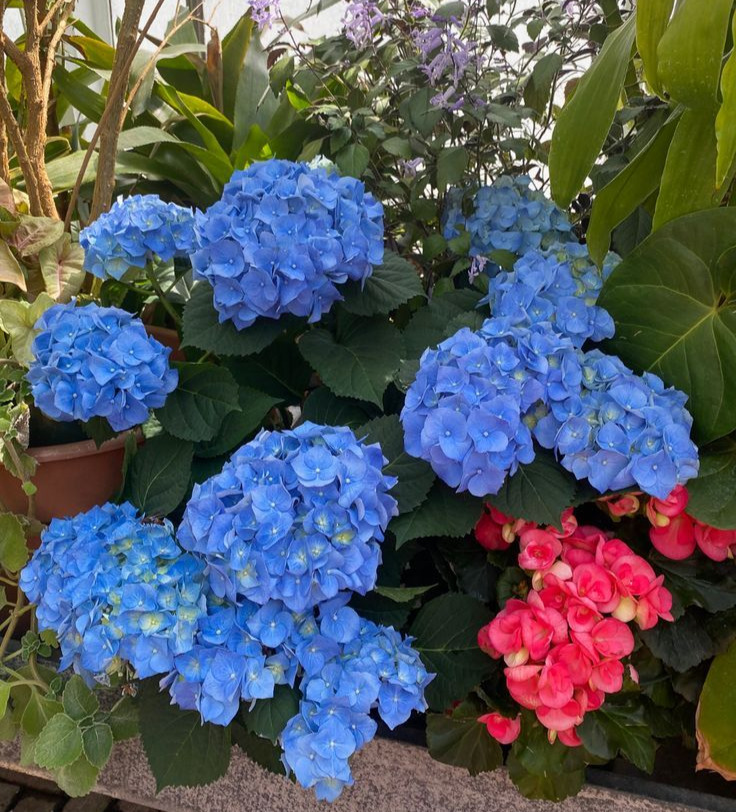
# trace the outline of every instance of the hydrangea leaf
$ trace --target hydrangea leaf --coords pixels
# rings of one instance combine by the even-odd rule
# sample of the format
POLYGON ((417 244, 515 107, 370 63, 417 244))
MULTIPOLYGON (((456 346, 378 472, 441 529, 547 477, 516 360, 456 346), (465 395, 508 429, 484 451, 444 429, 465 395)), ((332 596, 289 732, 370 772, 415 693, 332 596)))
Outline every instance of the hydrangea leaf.
POLYGON ((66 685, 62 697, 62 702, 65 713, 72 719, 76 721, 80 721, 95 714, 99 708, 99 703, 93 692, 85 683, 81 676, 74 674, 66 685))
POLYGON ((302 409, 302 418, 317 424, 355 428, 362 425, 376 411, 366 403, 352 398, 346 398, 335 396, 327 387, 323 386, 312 391, 305 400, 302 409))
POLYGON ((477 631, 491 620, 491 612, 484 604, 468 596, 454 593, 449 593, 436 598, 424 605, 415 618, 408 633, 415 638, 414 647, 420 654, 427 669, 437 675, 424 692, 431 709, 443 712, 453 701, 464 698, 468 691, 488 676, 497 667, 494 661, 479 649, 477 643, 477 631))
POLYGON ((720 774, 728 780, 736 779, 736 643, 732 643, 729 649, 715 658, 711 665, 700 698, 696 719, 696 730, 699 747, 697 768, 712 770, 720 774))
POLYGON ((193 452, 193 443, 178 440, 164 433, 148 440, 138 451, 131 464, 126 483, 125 496, 137 507, 148 516, 165 516, 175 509, 184 497, 188 488, 193 452))
POLYGON ((379 442, 384 455, 389 461, 383 470, 386 475, 398 477, 398 482, 389 492, 397 500, 400 514, 409 512, 423 503, 435 479, 435 475, 430 466, 424 461, 411 456, 405 451, 403 430, 397 416, 389 415, 372 420, 356 430, 356 435, 360 438, 365 438, 367 442, 379 442))
POLYGON ((736 438, 732 436, 723 439, 701 451, 699 476, 688 484, 689 501, 687 510, 689 514, 704 523, 722 529, 736 529, 736 438))
POLYGON ((347 314, 339 314, 336 335, 323 328, 312 329, 299 338, 299 348, 302 354, 320 376, 324 382, 335 394, 367 401, 381 407, 383 394, 399 366, 403 353, 403 345, 400 332, 392 324, 379 318, 368 319, 347 314))
POLYGON ((283 775, 285 771, 281 758, 281 748, 265 738, 250 733, 241 725, 235 723, 231 725, 233 741, 251 760, 270 772, 283 775))
POLYGON ((57 769, 74 763, 82 752, 82 735, 77 723, 63 712, 52 717, 41 731, 35 744, 34 757, 39 766, 49 769, 57 769))
POLYGON ((27 563, 29 556, 29 552, 27 548, 24 529, 18 518, 14 514, 4 513, 0 515, 0 565, 11 572, 17 572, 27 563))
POLYGON ((299 693, 288 685, 275 685, 273 698, 257 700, 251 710, 242 712, 242 718, 248 731, 258 736, 268 738, 271 742, 276 743, 288 720, 297 714, 299 710, 299 693))
POLYGON ((159 792, 166 786, 201 786, 212 782, 226 773, 230 760, 230 730, 226 727, 203 722, 198 711, 183 711, 170 704, 170 698, 167 692, 159 692, 157 679, 142 682, 138 700, 141 740, 159 792))
POLYGON ((113 743, 113 735, 111 727, 107 723, 101 722, 96 722, 83 731, 82 737, 84 753, 91 764, 99 769, 105 766, 111 754, 113 743))
POLYGON ((449 321, 458 316, 472 312, 482 297, 481 293, 468 289, 462 289, 449 292, 432 298, 427 306, 417 311, 412 318, 403 333, 406 349, 406 357, 410 359, 419 358, 427 347, 434 347, 447 337, 446 331, 449 321))
POLYGON ((515 474, 507 479, 498 494, 489 497, 489 501, 505 514, 547 525, 560 526, 562 512, 573 502, 576 490, 576 481, 554 459, 551 454, 538 451, 532 463, 521 465, 515 474))
POLYGON ((584 745, 592 755, 608 760, 612 759, 619 753, 640 769, 649 773, 653 771, 656 745, 645 717, 643 706, 630 703, 620 705, 605 703, 598 711, 586 713, 583 723, 577 729, 584 745))
POLYGON ((375 267, 363 286, 356 282, 348 282, 341 289, 344 299, 343 306, 345 310, 356 315, 368 316, 390 312, 414 297, 425 295, 418 273, 418 268, 410 262, 391 251, 385 251, 383 265, 375 267))
POLYGON ((259 352, 269 345, 289 326, 293 325, 293 320, 287 317, 276 320, 263 318, 258 320, 250 327, 240 331, 229 321, 220 323, 212 302, 212 289, 209 284, 201 282, 194 286, 191 298, 184 308, 182 330, 184 347, 192 347, 221 356, 249 355, 259 352))
POLYGON ((635 27, 636 15, 632 14, 627 21, 608 36, 602 50, 579 82, 573 95, 567 102, 557 119, 552 138, 549 160, 550 182, 554 199, 563 209, 568 206, 580 189, 600 152, 615 116, 630 59, 636 31, 635 27))
POLYGON ((240 411, 238 396, 238 387, 232 375, 227 369, 210 364, 178 364, 179 382, 176 390, 168 396, 165 405, 156 411, 156 417, 167 432, 180 439, 195 441, 209 441, 215 437, 226 415, 234 411, 240 411))
POLYGON ((137 736, 139 732, 139 720, 137 707, 129 696, 122 700, 124 701, 118 703, 110 713, 107 718, 107 722, 110 726, 112 731, 114 740, 119 741, 125 740, 137 736))
POLYGON ((413 539, 445 536, 455 538, 459 538, 470 532, 483 511, 481 501, 467 493, 458 494, 440 481, 436 481, 425 500, 413 512, 409 512, 393 519, 388 528, 396 538, 397 549, 413 539))
POLYGON ((195 450, 196 456, 207 457, 213 457, 226 453, 242 443, 245 438, 259 427, 273 406, 279 403, 280 399, 246 386, 240 386, 238 392, 239 411, 233 411, 225 416, 217 433, 211 440, 198 443, 195 450))
POLYGON ((585 771, 584 748, 568 748, 558 740, 553 744, 548 743, 547 730, 525 713, 520 737, 513 744, 507 760, 507 766, 510 778, 522 794, 528 798, 558 802, 578 793, 585 780, 585 771))
POLYGON ((607 342, 607 348, 637 370, 650 370, 690 396, 687 406, 694 418, 696 438, 703 443, 723 437, 736 427, 736 254, 732 250, 736 244, 736 211, 728 207, 688 215, 668 223, 648 238, 616 268, 605 284, 598 303, 610 312, 616 323, 616 337, 607 342))
POLYGON ((412 601, 437 585, 435 584, 419 587, 402 587, 376 586, 373 591, 377 594, 387 598, 397 603, 408 603, 412 601))
POLYGON ((496 769, 503 764, 503 756, 500 746, 489 734, 484 724, 478 722, 479 710, 468 703, 463 703, 449 715, 431 713, 427 715, 427 744, 430 755, 438 761, 452 766, 464 768, 473 776, 496 769))
POLYGON ((398 604, 391 599, 372 591, 364 596, 353 594, 349 605, 362 617, 379 625, 390 626, 399 629, 403 627, 409 617, 410 607, 398 604))
POLYGON ((80 797, 86 795, 94 788, 100 771, 91 764, 85 756, 81 755, 75 762, 62 768, 55 773, 54 777, 61 790, 71 797, 80 797))

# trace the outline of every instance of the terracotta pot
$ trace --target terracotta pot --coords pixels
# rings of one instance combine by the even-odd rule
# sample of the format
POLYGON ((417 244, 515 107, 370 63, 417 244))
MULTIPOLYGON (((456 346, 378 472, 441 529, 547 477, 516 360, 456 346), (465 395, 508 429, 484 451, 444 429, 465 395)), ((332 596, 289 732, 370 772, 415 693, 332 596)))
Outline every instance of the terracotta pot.
POLYGON ((184 352, 180 348, 181 341, 179 335, 176 330, 155 325, 145 325, 146 332, 163 345, 172 349, 170 357, 170 361, 185 361, 186 357, 184 352))
MULTIPOLYGON (((31 448, 27 452, 39 462, 33 481, 37 488, 36 499, 36 516, 42 523, 48 523, 51 519, 72 516, 108 501, 121 486, 126 437, 131 433, 126 432, 97 447, 93 439, 60 445, 31 448)), ((27 499, 18 480, 0 466, 0 500, 9 511, 25 515, 28 508, 27 499)), ((138 443, 143 441, 142 435, 138 434, 138 443)))

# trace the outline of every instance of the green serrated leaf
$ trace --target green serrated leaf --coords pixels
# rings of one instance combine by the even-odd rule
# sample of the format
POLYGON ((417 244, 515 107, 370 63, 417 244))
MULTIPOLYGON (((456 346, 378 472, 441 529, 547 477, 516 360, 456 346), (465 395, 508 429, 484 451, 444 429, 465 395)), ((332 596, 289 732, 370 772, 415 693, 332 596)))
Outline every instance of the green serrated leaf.
POLYGON ((287 685, 275 685, 273 698, 257 700, 251 710, 242 713, 242 719, 248 731, 255 735, 267 738, 272 742, 276 743, 287 722, 298 713, 299 705, 299 695, 296 690, 287 685))
POLYGON ((227 727, 202 722, 199 711, 184 711, 170 704, 168 693, 159 691, 157 679, 141 682, 138 698, 140 733, 145 752, 159 791, 168 786, 198 786, 210 783, 226 773, 230 759, 230 733, 227 727))
POLYGON ((27 563, 29 555, 23 526, 15 515, 8 513, 0 513, 0 566, 12 572, 18 572, 27 563))
POLYGON ((193 443, 182 441, 163 433, 148 440, 138 451, 131 464, 126 483, 125 495, 136 507, 148 516, 166 516, 177 507, 186 494, 189 484, 193 453, 193 443))
POLYGON ((475 712, 464 714, 462 705, 450 715, 431 713, 427 715, 427 745, 430 755, 436 760, 451 766, 465 768, 473 776, 494 770, 503 764, 503 756, 500 746, 489 734, 484 724, 478 722, 478 711, 470 707, 475 712))
POLYGON ((397 416, 391 415, 376 418, 357 429, 355 434, 361 439, 365 438, 369 442, 379 442, 384 455, 389 461, 384 470, 385 475, 397 477, 398 481, 389 493, 397 500, 400 514, 414 510, 425 500, 435 479, 435 474, 427 463, 410 455, 405 451, 403 429, 397 416))
POLYGON ((688 215, 669 223, 650 236, 617 267, 604 285, 598 304, 610 312, 616 323, 616 337, 605 344, 607 348, 636 370, 649 370, 689 395, 687 407, 694 418, 696 438, 701 445, 726 435, 736 427, 736 266, 733 249, 736 244, 736 209, 723 208, 688 215))
POLYGON ((406 349, 406 358, 410 359, 419 358, 426 348, 437 346, 446 336, 447 325, 449 321, 460 315, 472 312, 482 297, 481 293, 468 289, 450 291, 442 295, 434 296, 427 305, 416 312, 407 326, 403 333, 406 349))
POLYGON ((90 688, 88 688, 83 679, 78 675, 73 675, 65 686, 62 698, 62 702, 65 713, 72 719, 76 721, 80 721, 95 714, 99 708, 99 703, 96 697, 90 688))
POLYGON ((99 770, 91 764, 83 754, 72 764, 62 768, 55 773, 55 780, 61 790, 71 797, 81 797, 91 792, 97 781, 99 770))
POLYGON ((177 364, 179 380, 176 390, 168 395, 165 405, 156 411, 156 416, 165 430, 171 435, 180 439, 194 441, 208 441, 213 439, 217 433, 225 416, 240 409, 238 401, 238 387, 231 373, 226 368, 208 364, 177 364))
POLYGON ((279 335, 294 324, 295 320, 286 317, 277 320, 262 318, 246 329, 239 331, 231 321, 219 322, 217 313, 212 304, 212 289, 207 283, 201 282, 194 286, 191 297, 184 309, 182 327, 182 347, 192 347, 221 356, 238 356, 256 354, 274 342, 279 335))
POLYGON ((56 769, 70 765, 78 759, 82 752, 82 734, 76 722, 64 713, 58 713, 52 717, 39 733, 35 746, 34 757, 37 764, 43 768, 56 769))
POLYGON ((333 426, 345 426, 356 428, 364 423, 375 410, 363 401, 335 396, 326 386, 321 386, 310 393, 304 402, 302 409, 302 419, 318 424, 333 426))
POLYGON ((251 760, 270 772, 281 775, 286 774, 281 758, 281 748, 265 738, 249 733, 241 724, 231 724, 233 741, 251 760))
POLYGON ((389 598, 377 594, 372 591, 363 597, 354 593, 349 604, 361 617, 380 625, 393 627, 398 630, 404 626, 410 614, 410 607, 399 604, 389 598))
POLYGON ((418 273, 418 268, 410 262, 391 251, 385 251, 383 264, 375 268, 362 287, 356 282, 349 282, 341 287, 341 292, 344 297, 343 308, 352 314, 367 316, 388 313, 417 296, 424 296, 424 291, 418 273))
POLYGON ((585 747, 591 754, 607 760, 613 759, 619 752, 640 769, 650 773, 653 771, 656 745, 646 721, 643 706, 630 704, 622 705, 606 703, 598 711, 586 713, 583 722, 577 729, 585 747))
POLYGON ((376 586, 373 591, 377 594, 387 598, 396 603, 407 603, 412 602, 415 598, 420 596, 436 586, 436 584, 419 587, 402 587, 376 586))
POLYGON ((426 699, 433 710, 441 711, 450 706, 453 701, 461 699, 477 684, 490 674, 495 668, 495 662, 479 649, 477 643, 477 631, 491 620, 491 612, 484 604, 466 595, 448 593, 429 601, 420 610, 413 622, 409 633, 416 638, 413 646, 420 654, 427 669, 437 674, 426 690, 426 699))
POLYGON ((101 722, 96 722, 84 730, 82 738, 84 753, 90 763, 99 769, 103 768, 109 759, 112 750, 113 742, 113 733, 111 727, 107 723, 101 722))
POLYGON ((660 623, 652 629, 640 632, 641 638, 652 653, 666 665, 681 673, 685 672, 716 654, 716 647, 704 624, 699 622, 691 611, 679 618, 673 623, 660 623))
POLYGON ((550 454, 539 451, 532 463, 521 465, 516 473, 507 479, 499 493, 489 497, 488 501, 505 514, 542 524, 560 527, 562 512, 573 502, 577 486, 575 480, 554 459, 550 454))
POLYGON ((388 529, 395 535, 397 549, 413 539, 440 536, 459 538, 470 532, 482 513, 482 502, 467 493, 458 494, 440 481, 436 481, 425 500, 414 510, 392 519, 388 529))
POLYGON ((40 694, 37 689, 32 689, 20 717, 20 726, 25 733, 33 737, 38 736, 50 719, 63 711, 62 703, 53 700, 47 699, 40 694))
POLYGON ((383 394, 399 366, 403 352, 401 334, 390 322, 377 318, 369 319, 341 313, 338 318, 338 325, 336 335, 323 328, 313 329, 301 336, 298 345, 302 354, 320 376, 324 382, 335 394, 367 401, 381 407, 383 394))

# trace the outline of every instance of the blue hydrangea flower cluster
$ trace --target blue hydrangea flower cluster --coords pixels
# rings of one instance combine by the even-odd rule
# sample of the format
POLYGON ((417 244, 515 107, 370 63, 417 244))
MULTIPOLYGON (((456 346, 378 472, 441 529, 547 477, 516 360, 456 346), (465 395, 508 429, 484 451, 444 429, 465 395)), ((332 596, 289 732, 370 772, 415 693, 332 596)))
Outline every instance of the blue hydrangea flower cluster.
POLYGON ((143 423, 148 417, 149 409, 161 407, 178 382, 178 373, 169 367, 170 350, 148 335, 139 319, 120 309, 93 304, 77 307, 73 303, 52 305, 40 318, 34 327, 38 332, 32 346, 35 357, 27 374, 36 406, 45 414, 55 420, 67 422, 75 420, 87 421, 94 417, 104 417, 115 431, 122 431, 143 423))
POLYGON ((110 210, 80 232, 80 243, 85 253, 85 269, 96 277, 120 279, 132 268, 142 269, 157 258, 166 262, 176 257, 189 256, 195 251, 194 214, 192 210, 162 201, 157 195, 135 195, 114 203, 110 210))
POLYGON ((474 195, 472 213, 467 217, 463 211, 463 190, 455 188, 450 190, 447 197, 447 205, 443 218, 443 232, 446 239, 451 239, 460 235, 461 231, 467 231, 470 235, 470 256, 490 258, 494 251, 504 250, 520 256, 533 249, 547 249, 558 243, 575 240, 571 224, 565 213, 543 194, 530 187, 530 178, 526 176, 502 176, 492 184, 481 188, 474 195))
POLYGON ((205 212, 198 214, 196 229, 200 247, 192 259, 195 275, 208 281, 214 290, 213 301, 221 322, 231 320, 238 329, 248 328, 259 316, 276 319, 287 313, 317 321, 341 296, 338 286, 349 280, 363 283, 383 259, 383 209, 358 179, 341 176, 323 167, 272 159, 235 173, 224 189, 222 198, 205 212))
POLYGON ((234 454, 221 472, 194 488, 177 535, 183 548, 207 557, 212 592, 236 604, 245 599, 261 605, 278 598, 292 611, 301 612, 347 589, 362 594, 373 588, 385 529, 398 507, 388 492, 397 480, 381 472, 386 461, 378 444, 365 445, 348 428, 319 426, 308 422, 291 431, 275 432, 264 431, 234 454))
POLYGON ((513 271, 500 272, 490 278, 487 300, 494 316, 509 317, 515 325, 525 326, 549 321, 558 332, 570 338, 579 348, 589 339, 597 342, 614 335, 614 323, 607 311, 595 305, 603 283, 620 259, 611 253, 601 271, 589 258, 587 246, 571 242, 556 245, 548 251, 534 249, 526 252, 514 265, 513 271))
POLYGON ((579 387, 581 373, 571 341, 555 332, 547 321, 524 327, 514 325, 509 318, 488 319, 477 334, 464 327, 437 347, 424 351, 416 378, 409 389, 401 416, 407 452, 428 461, 439 477, 451 487, 480 496, 497 493, 508 475, 512 475, 520 463, 530 463, 534 457, 531 433, 523 418, 539 402, 567 397, 579 387))
POLYGON ((580 390, 561 400, 549 403, 550 412, 536 423, 533 433, 542 446, 555 449, 563 465, 579 479, 586 479, 601 493, 611 490, 621 490, 635 486, 655 497, 665 499, 676 485, 696 476, 698 471, 698 450, 690 438, 692 418, 685 406, 687 395, 673 388, 666 388, 660 378, 653 374, 636 375, 617 358, 594 350, 579 356, 582 374, 580 390))
POLYGON ((203 564, 190 555, 183 555, 175 540, 171 524, 143 521, 130 503, 115 505, 109 503, 69 519, 53 519, 42 535, 42 543, 20 575, 20 586, 31 602, 37 605, 36 614, 40 630, 53 630, 57 635, 62 653, 61 670, 71 667, 88 680, 120 669, 123 661, 129 662, 141 678, 166 672, 173 667, 175 655, 192 648, 199 620, 205 613, 203 564))
MULTIPOLYGON (((413 710, 426 711, 424 691, 434 675, 428 674, 418 654, 411 647, 411 638, 404 639, 394 629, 379 626, 355 616, 341 624, 344 630, 351 626, 349 641, 332 646, 316 643, 317 637, 302 644, 300 657, 305 673, 301 688, 303 697, 298 714, 288 722, 282 736, 283 762, 303 787, 314 787, 318 799, 334 800, 346 785, 353 785, 349 757, 374 737, 377 725, 369 716, 371 709, 377 707, 379 715, 391 729, 408 719, 413 710)), ((335 640, 332 617, 346 609, 323 607, 320 629, 323 641, 335 640)))

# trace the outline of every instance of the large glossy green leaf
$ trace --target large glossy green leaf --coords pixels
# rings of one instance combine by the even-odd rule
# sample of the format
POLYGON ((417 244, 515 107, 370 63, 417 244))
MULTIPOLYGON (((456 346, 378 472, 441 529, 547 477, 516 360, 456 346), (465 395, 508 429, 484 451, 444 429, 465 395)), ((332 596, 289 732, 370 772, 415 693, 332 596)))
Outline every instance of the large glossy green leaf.
MULTIPOLYGON (((736 158, 736 50, 732 50, 724 67, 721 78, 721 89, 722 103, 716 118, 716 135, 718 151, 716 183, 719 188, 723 185, 736 158)), ((733 16, 733 40, 736 41, 736 15, 733 16)))
POLYGON ((490 674, 496 666, 493 660, 479 649, 477 643, 477 631, 491 619, 490 610, 482 603, 469 596, 449 592, 423 605, 412 624, 410 634, 416 638, 413 646, 420 654, 427 669, 438 674, 426 689, 426 697, 430 707, 437 711, 443 711, 451 705, 453 701, 463 699, 472 688, 490 674))
POLYGON ((697 765, 698 769, 709 769, 719 773, 729 780, 736 780, 736 642, 730 646, 728 651, 716 657, 711 666, 702 691, 696 719, 696 725, 699 748, 697 765))
POLYGON ((229 728, 219 725, 203 723, 199 711, 183 711, 171 703, 167 693, 159 691, 157 679, 141 682, 138 701, 141 738, 145 752, 159 791, 167 786, 198 786, 210 783, 225 774, 229 765, 231 745, 229 728))
POLYGON ((225 416, 240 409, 238 398, 238 387, 231 373, 226 368, 204 363, 183 363, 177 365, 179 379, 177 387, 167 398, 164 406, 156 410, 156 416, 165 430, 171 435, 180 439, 194 441, 210 441, 216 436, 225 416))
POLYGON ((674 118, 667 122, 623 170, 618 173, 606 186, 596 193, 586 234, 586 240, 591 256, 597 264, 601 265, 610 247, 611 235, 615 227, 621 223, 658 189, 670 145, 679 119, 674 118))
POLYGON ((606 346, 637 370, 650 370, 689 395, 688 408, 694 417, 696 436, 701 444, 717 439, 736 429, 736 255, 732 250, 736 244, 736 209, 723 208, 688 215, 667 224, 648 238, 617 267, 604 285, 599 304, 610 312, 616 323, 616 335, 606 346))
POLYGON ((193 451, 192 443, 179 440, 164 433, 150 439, 139 449, 132 462, 126 480, 125 497, 147 516, 166 516, 177 507, 186 494, 189 483, 193 451))
POLYGON ((489 734, 484 724, 478 722, 479 711, 475 706, 468 703, 463 703, 450 714, 436 714, 432 713, 427 715, 427 745, 430 755, 435 759, 446 764, 467 769, 471 776, 497 769, 503 762, 503 756, 500 746, 489 734))
POLYGON ((268 739, 275 744, 289 719, 296 715, 299 709, 299 695, 295 689, 287 685, 275 685, 273 698, 257 700, 250 710, 243 710, 241 716, 247 729, 251 733, 268 739))
POLYGON ((711 108, 684 110, 670 144, 661 180, 653 222, 653 230, 676 218, 692 212, 710 208, 718 204, 719 198, 716 187, 717 144, 715 134, 715 110, 711 108))
POLYGON ((370 319, 340 313, 336 335, 323 328, 313 329, 300 337, 298 346, 302 354, 320 376, 325 383, 335 394, 367 401, 381 407, 383 394, 398 368, 403 354, 403 345, 400 333, 391 323, 379 318, 370 319))
POLYGON ((233 115, 234 128, 233 149, 237 150, 244 142, 253 124, 265 129, 279 104, 270 87, 267 54, 256 31, 253 30, 240 74, 236 94, 233 115))
POLYGON ((236 94, 239 80, 255 25, 249 12, 242 16, 231 30, 224 38, 222 44, 223 100, 224 111, 227 117, 232 121, 235 107, 236 94))
POLYGON ((688 513, 708 525, 723 529, 736 529, 736 438, 732 436, 724 438, 708 448, 701 450, 700 457, 700 469, 698 477, 688 483, 689 500, 688 505, 688 513))
POLYGON ((336 396, 325 386, 321 386, 311 392, 305 400, 302 407, 302 418, 314 423, 332 426, 348 426, 352 428, 356 428, 363 425, 376 410, 364 401, 336 396))
POLYGON ((598 711, 586 713, 583 723, 577 729, 585 747, 593 755, 608 760, 620 753, 641 770, 649 773, 653 770, 656 745, 644 715, 643 705, 631 703, 620 705, 606 703, 598 711))
POLYGON ((658 65, 657 70, 659 79, 671 98, 692 108, 714 108, 717 103, 717 94, 721 65, 733 0, 709 0, 705 3, 700 0, 680 0, 670 23, 660 40, 657 50, 658 65))
POLYGON ((658 72, 658 60, 657 51, 660 40, 667 26, 672 13, 675 0, 638 0, 636 8, 637 22, 637 30, 636 35, 637 49, 642 60, 646 79, 650 87, 654 92, 661 93, 661 87, 658 72))
POLYGON ((467 493, 457 494, 450 488, 440 481, 436 481, 425 500, 414 510, 393 519, 389 526, 390 531, 395 535, 397 549, 413 539, 440 536, 454 538, 460 538, 468 534, 481 516, 482 504, 480 500, 467 493))
POLYGON ((400 513, 406 513, 414 509, 424 501, 435 479, 435 474, 427 463, 408 454, 405 450, 403 429, 397 415, 386 415, 375 419, 356 429, 356 435, 370 443, 379 442, 384 455, 389 461, 383 470, 385 475, 397 477, 398 481, 389 493, 397 500, 400 513))
POLYGON ((567 207, 583 185, 600 152, 613 121, 620 97, 630 58, 635 35, 635 13, 626 22, 608 36, 602 50, 580 81, 574 93, 560 113, 553 133, 549 158, 550 181, 553 198, 563 208, 567 207))

